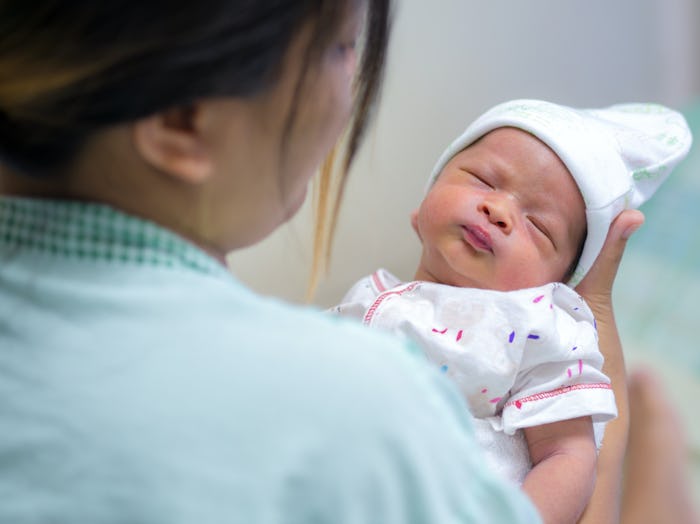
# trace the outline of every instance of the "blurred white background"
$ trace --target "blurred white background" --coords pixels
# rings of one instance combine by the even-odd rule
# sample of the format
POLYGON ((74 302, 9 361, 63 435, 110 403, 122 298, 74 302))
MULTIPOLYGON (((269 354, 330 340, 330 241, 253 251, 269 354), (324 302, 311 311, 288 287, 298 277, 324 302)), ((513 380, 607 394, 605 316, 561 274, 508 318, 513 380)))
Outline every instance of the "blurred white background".
MULTIPOLYGON (((404 279, 412 279, 420 250, 409 223, 409 214, 419 202, 429 172, 442 150, 471 120, 496 103, 515 98, 540 98, 576 107, 597 107, 622 102, 657 102, 682 110, 696 108, 696 142, 700 142, 700 8, 698 0, 497 0, 490 2, 470 0, 398 0, 395 5, 395 18, 386 80, 377 117, 351 174, 339 223, 329 275, 322 283, 314 302, 323 308, 338 302, 352 282, 382 266, 404 279)), ((700 504, 700 424, 692 401, 700 395, 700 346, 696 341, 697 295, 700 291, 700 241, 697 232, 700 220, 700 176, 700 156, 693 150, 694 165, 664 186, 656 199, 660 209, 649 209, 647 225, 631 239, 615 290, 622 338, 631 367, 646 363, 661 372, 688 428, 696 498, 700 504), (682 199, 684 217, 672 216, 682 199)), ((303 301, 311 259, 311 213, 308 204, 296 218, 260 245, 231 256, 231 267, 238 277, 258 291, 293 301, 303 301)))

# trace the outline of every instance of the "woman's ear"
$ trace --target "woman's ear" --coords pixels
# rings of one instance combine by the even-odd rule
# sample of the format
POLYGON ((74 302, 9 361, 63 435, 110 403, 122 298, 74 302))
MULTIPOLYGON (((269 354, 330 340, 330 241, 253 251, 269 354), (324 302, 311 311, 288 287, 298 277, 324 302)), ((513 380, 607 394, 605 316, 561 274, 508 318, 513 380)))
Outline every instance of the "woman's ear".
POLYGON ((158 170, 186 183, 197 184, 204 182, 212 175, 214 162, 204 137, 200 122, 201 107, 195 103, 188 106, 172 108, 145 118, 134 123, 132 137, 135 149, 145 162, 158 170))

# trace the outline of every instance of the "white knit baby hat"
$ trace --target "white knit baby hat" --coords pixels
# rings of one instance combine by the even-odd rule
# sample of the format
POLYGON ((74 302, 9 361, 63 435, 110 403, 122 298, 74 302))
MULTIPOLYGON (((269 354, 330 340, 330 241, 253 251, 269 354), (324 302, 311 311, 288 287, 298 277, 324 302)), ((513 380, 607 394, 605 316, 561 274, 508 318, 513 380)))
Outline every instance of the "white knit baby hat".
POLYGON ((451 158, 490 131, 503 127, 515 127, 529 132, 549 146, 566 165, 578 186, 586 206, 587 226, 587 237, 576 269, 568 284, 574 286, 579 283, 591 267, 602 247, 611 223, 620 212, 626 209, 636 208, 649 199, 678 163, 688 154, 693 138, 684 117, 679 113, 657 104, 621 104, 602 109, 577 109, 537 100, 514 100, 497 105, 478 118, 441 155, 432 171, 428 187, 434 182, 451 158))

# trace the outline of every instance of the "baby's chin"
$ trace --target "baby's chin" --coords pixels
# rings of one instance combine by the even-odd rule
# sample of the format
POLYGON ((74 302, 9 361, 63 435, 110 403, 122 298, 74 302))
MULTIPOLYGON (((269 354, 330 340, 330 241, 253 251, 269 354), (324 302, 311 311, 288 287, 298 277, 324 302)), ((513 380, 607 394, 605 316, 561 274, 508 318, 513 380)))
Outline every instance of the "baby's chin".
POLYGON ((507 278, 493 278, 477 279, 465 278, 458 283, 453 285, 460 287, 469 287, 479 289, 487 289, 505 292, 540 287, 554 282, 561 283, 561 280, 553 277, 544 276, 536 278, 524 275, 514 275, 513 277, 507 278))
POLYGON ((561 283, 561 275, 543 271, 533 275, 532 272, 504 271, 491 271, 478 268, 474 271, 468 271, 464 268, 458 267, 447 258, 442 260, 442 264, 422 265, 417 272, 414 280, 427 281, 457 287, 492 290, 505 292, 538 287, 554 282, 561 283))
POLYGON ((535 288, 554 283, 565 284, 569 279, 568 274, 570 270, 561 268, 559 263, 556 267, 541 267, 539 271, 528 271, 524 269, 521 271, 513 270, 507 271, 503 270, 495 274, 489 276, 490 282, 485 282, 483 288, 492 289, 502 291, 513 291, 521 289, 526 289, 535 288))

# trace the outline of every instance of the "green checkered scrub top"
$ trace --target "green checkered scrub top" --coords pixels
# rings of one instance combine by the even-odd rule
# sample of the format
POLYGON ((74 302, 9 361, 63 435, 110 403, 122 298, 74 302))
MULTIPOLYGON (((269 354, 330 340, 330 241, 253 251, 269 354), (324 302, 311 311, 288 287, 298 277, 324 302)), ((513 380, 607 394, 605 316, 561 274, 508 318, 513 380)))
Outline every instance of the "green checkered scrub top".
POLYGON ((224 266, 198 248, 179 236, 151 222, 125 214, 106 205, 85 202, 8 197, 0 197, 0 253, 9 255, 19 250, 29 250, 47 255, 71 259, 81 259, 97 263, 177 268, 188 269, 228 278, 229 274, 224 266))

